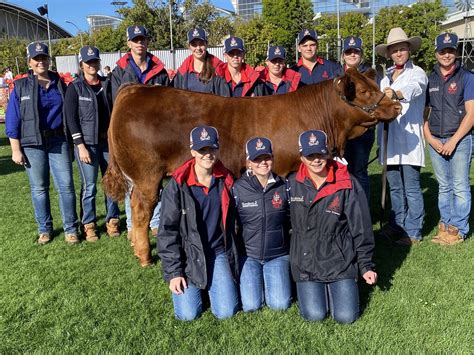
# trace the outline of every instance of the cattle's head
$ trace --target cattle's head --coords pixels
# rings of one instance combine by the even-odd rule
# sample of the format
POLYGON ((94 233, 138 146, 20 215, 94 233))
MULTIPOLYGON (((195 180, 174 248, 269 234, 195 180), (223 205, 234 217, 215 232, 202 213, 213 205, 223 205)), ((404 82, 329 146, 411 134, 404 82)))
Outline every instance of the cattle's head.
POLYGON ((401 106, 399 102, 390 99, 382 92, 374 81, 376 74, 375 70, 370 69, 363 74, 359 73, 356 69, 349 68, 343 76, 334 79, 334 84, 336 91, 341 99, 349 105, 357 109, 360 113, 355 124, 360 126, 367 127, 374 126, 378 121, 388 122, 397 117, 401 111, 401 106))

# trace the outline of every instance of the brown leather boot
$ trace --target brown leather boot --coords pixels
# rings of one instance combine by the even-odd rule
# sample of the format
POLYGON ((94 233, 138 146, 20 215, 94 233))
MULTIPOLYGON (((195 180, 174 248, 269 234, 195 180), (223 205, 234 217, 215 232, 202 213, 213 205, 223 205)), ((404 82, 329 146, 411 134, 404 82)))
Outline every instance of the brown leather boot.
POLYGON ((77 244, 81 242, 76 234, 66 234, 65 237, 65 242, 68 244, 72 245, 73 244, 77 244))
POLYGON ((438 231, 437 235, 432 238, 431 241, 436 244, 440 244, 439 240, 441 237, 445 238, 448 232, 445 224, 440 222, 438 225, 438 231))
POLYGON ((51 241, 51 237, 49 233, 40 233, 40 234, 37 241, 39 245, 43 245, 50 242, 51 241))
POLYGON ((444 237, 439 237, 439 244, 442 245, 454 245, 463 242, 464 240, 462 236, 459 232, 458 228, 451 225, 449 225, 447 231, 447 235, 446 233, 444 237))
POLYGON ((93 222, 86 224, 83 225, 85 238, 87 242, 95 242, 99 239, 96 232, 96 224, 93 222))
POLYGON ((118 218, 112 218, 107 222, 106 223, 107 233, 109 237, 116 237, 120 236, 120 230, 119 226, 120 222, 118 218))

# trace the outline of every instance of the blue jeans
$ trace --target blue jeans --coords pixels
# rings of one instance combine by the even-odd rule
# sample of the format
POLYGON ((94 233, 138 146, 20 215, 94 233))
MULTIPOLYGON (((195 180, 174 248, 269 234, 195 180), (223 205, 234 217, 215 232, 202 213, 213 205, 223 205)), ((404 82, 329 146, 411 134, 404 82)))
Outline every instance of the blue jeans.
POLYGON ((270 308, 276 310, 285 310, 290 307, 291 297, 291 282, 290 275, 289 256, 286 255, 266 261, 262 261, 249 257, 243 257, 241 260, 240 291, 241 295, 242 307, 245 312, 254 311, 262 307, 265 301, 270 308))
MULTIPOLYGON (((109 157, 109 151, 107 142, 103 142, 97 145, 88 145, 87 148, 89 152, 91 160, 91 164, 87 164, 80 161, 77 148, 75 146, 75 154, 79 169, 82 184, 80 197, 81 215, 82 224, 86 224, 96 222, 96 193, 97 195, 96 183, 97 183, 99 168, 102 176, 104 175, 108 165, 109 157)), ((106 216, 105 221, 107 222, 112 218, 119 218, 120 211, 117 204, 111 199, 105 196, 106 206, 106 216)))
MULTIPOLYGON (((132 229, 132 217, 131 202, 130 195, 128 192, 125 197, 125 207, 126 219, 127 229, 130 230, 132 229)), ((149 224, 150 228, 154 229, 159 227, 160 219, 160 217, 161 201, 159 201, 156 206, 153 212, 153 214, 149 224)))
MULTIPOLYGON (((433 168, 439 185, 438 202, 438 206, 440 213, 440 222, 457 227, 461 236, 466 236, 469 231, 469 219, 471 207, 470 172, 472 148, 472 138, 471 134, 467 134, 464 138, 460 140, 455 150, 451 156, 447 157, 440 155, 429 145, 429 150, 433 168)), ((437 138, 443 145, 448 139, 446 138, 437 138)))
POLYGON ((47 233, 51 234, 53 231, 53 219, 51 214, 50 197, 49 193, 50 185, 50 171, 53 177, 54 184, 59 196, 59 204, 63 226, 63 228, 66 234, 77 234, 77 223, 76 204, 72 169, 72 165, 66 140, 62 137, 53 137, 49 138, 43 138, 43 145, 23 147, 23 151, 27 159, 26 169, 29 179, 32 197, 32 201, 39 233, 47 233))
POLYGON ((375 129, 369 129, 361 136, 347 141, 344 156, 348 163, 348 170, 359 182, 362 186, 365 192, 367 199, 369 199, 370 193, 370 182, 368 172, 368 165, 370 154, 375 138, 375 129))
MULTIPOLYGON (((211 306, 211 312, 219 319, 223 319, 231 317, 237 312, 239 305, 237 284, 234 281, 227 258, 224 253, 217 255, 215 260, 207 263, 208 281, 208 285, 206 289, 209 295, 211 306)), ((177 319, 189 321, 196 319, 202 314, 202 290, 198 288, 188 281, 188 288, 184 289, 184 293, 180 295, 172 294, 175 315, 177 319)))
POLYGON ((325 319, 329 309, 333 319, 340 323, 351 323, 359 318, 359 293, 356 279, 344 279, 339 281, 329 282, 320 282, 308 281, 296 283, 297 287, 298 302, 301 316, 305 319, 311 321, 321 321, 325 319))
POLYGON ((420 167, 408 165, 389 165, 387 168, 387 179, 389 183, 391 204, 392 207, 389 224, 396 229, 403 230, 410 238, 420 240, 422 239, 422 230, 424 215, 424 205, 420 182, 420 167))

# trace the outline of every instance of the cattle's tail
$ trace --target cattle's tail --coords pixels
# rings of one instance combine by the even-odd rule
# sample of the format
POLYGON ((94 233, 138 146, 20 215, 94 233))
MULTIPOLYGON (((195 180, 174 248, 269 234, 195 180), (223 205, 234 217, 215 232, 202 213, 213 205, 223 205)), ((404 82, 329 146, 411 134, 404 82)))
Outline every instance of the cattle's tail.
POLYGON ((115 154, 112 143, 109 137, 109 162, 107 170, 102 180, 102 185, 106 195, 115 201, 123 201, 128 190, 128 182, 126 178, 121 169, 117 163, 115 158, 115 154))

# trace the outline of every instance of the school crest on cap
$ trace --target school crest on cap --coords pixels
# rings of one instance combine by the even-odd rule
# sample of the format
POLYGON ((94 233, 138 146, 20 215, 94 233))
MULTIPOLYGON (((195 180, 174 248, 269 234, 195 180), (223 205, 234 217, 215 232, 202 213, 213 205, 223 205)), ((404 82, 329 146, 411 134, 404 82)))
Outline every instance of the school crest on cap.
POLYGON ((280 195, 278 191, 275 191, 275 192, 272 198, 272 204, 274 208, 280 208, 282 205, 282 200, 280 195))
POLYGON ((351 37, 350 41, 349 42, 349 46, 355 46, 356 44, 354 37, 351 37))
POLYGON ((42 47, 40 43, 36 43, 35 50, 39 52, 40 51, 42 51, 42 47))
POLYGON ((239 46, 238 45, 238 44, 236 40, 234 39, 236 38, 232 38, 230 42, 230 46, 233 47, 239 46))
POLYGON ((209 134, 205 128, 203 128, 200 135, 200 139, 201 141, 205 141, 210 140, 210 138, 209 134))
POLYGON ((281 55, 281 51, 279 47, 276 47, 274 51, 274 55, 281 55))
POLYGON ((311 34, 309 30, 307 28, 304 33, 304 36, 311 36, 311 34))
POLYGON ((311 146, 315 145, 319 145, 319 141, 318 141, 316 136, 312 133, 309 138, 309 140, 308 144, 311 146))
POLYGON ((450 36, 447 32, 445 36, 444 35, 443 43, 452 43, 452 41, 450 36))
POLYGON ((262 150, 266 149, 266 148, 263 142, 259 139, 258 139, 256 143, 256 150, 262 150))
POLYGON ((91 56, 94 55, 94 50, 90 47, 89 46, 87 53, 87 55, 91 56))
POLYGON ((193 37, 199 37, 200 35, 198 30, 196 29, 195 28, 192 34, 193 37))
POLYGON ((137 34, 141 33, 141 31, 139 27, 137 26, 135 26, 134 31, 135 34, 137 34))

